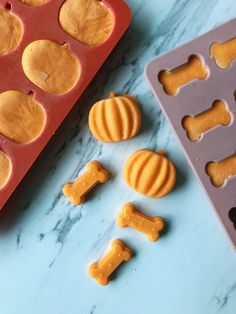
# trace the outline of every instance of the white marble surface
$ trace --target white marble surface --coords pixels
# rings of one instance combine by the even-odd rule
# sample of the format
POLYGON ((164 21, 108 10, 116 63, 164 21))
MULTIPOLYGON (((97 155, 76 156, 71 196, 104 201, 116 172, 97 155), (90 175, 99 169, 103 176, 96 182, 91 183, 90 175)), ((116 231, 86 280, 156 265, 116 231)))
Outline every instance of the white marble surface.
POLYGON ((7 314, 144 314, 182 314, 217 313, 232 314, 236 313, 236 253, 233 249, 202 189, 199 185, 155 100, 144 78, 144 67, 154 57, 172 49, 236 15, 236 5, 234 0, 147 0, 127 0, 133 11, 134 19, 129 30, 79 102, 74 110, 50 143, 0 217, 0 314, 7 314), (142 131, 135 139, 124 143, 104 145, 95 141, 91 136, 87 124, 88 110, 94 101, 106 96, 110 90, 136 95, 142 107, 144 121, 142 131), (127 188, 122 178, 123 163, 130 154, 139 148, 166 149, 178 168, 178 183, 176 189, 167 197, 160 200, 148 199, 127 188), (74 207, 61 195, 61 188, 64 183, 76 178, 87 162, 92 159, 98 159, 113 173, 110 182, 92 192, 87 202, 83 206, 74 207), (87 275, 86 269, 89 263, 98 259, 104 252, 110 240, 118 237, 124 239, 135 252, 135 257, 118 271, 114 281, 106 287, 101 287, 87 275), (130 229, 121 229, 115 225, 115 218, 121 207, 127 201, 136 203, 146 214, 163 216, 168 223, 168 228, 159 242, 155 244, 149 242, 141 235, 130 229))

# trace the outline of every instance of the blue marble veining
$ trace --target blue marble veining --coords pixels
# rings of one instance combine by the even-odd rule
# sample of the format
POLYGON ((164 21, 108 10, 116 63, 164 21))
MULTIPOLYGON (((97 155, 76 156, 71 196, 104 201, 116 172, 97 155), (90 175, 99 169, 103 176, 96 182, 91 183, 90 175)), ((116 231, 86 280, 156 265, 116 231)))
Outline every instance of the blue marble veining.
POLYGON ((0 314, 140 314, 173 314, 206 314, 236 314, 236 253, 233 249, 209 202, 191 170, 161 111, 144 79, 144 67, 154 57, 170 50, 228 20, 236 15, 236 6, 234 0, 128 0, 134 15, 131 27, 98 74, 17 191, 0 218, 0 314), (104 145, 96 141, 90 134, 87 123, 89 109, 96 100, 106 97, 111 90, 137 96, 143 111, 143 125, 141 134, 132 140, 123 143, 104 145), (158 200, 146 198, 127 188, 122 178, 123 163, 131 153, 140 148, 165 149, 177 167, 178 173, 177 187, 168 197, 158 200), (134 258, 119 269, 113 281, 107 287, 101 287, 87 275, 87 265, 102 256, 110 241, 115 238, 120 238, 127 242, 135 253, 134 258), (91 192, 86 203, 81 206, 75 207, 61 194, 63 184, 75 179, 83 170, 84 165, 91 159, 99 159, 112 173, 109 183, 101 185, 91 192), (151 243, 140 234, 130 229, 120 229, 115 223, 115 218, 123 204, 128 201, 133 202, 147 214, 163 216, 167 223, 166 231, 158 243, 151 243))

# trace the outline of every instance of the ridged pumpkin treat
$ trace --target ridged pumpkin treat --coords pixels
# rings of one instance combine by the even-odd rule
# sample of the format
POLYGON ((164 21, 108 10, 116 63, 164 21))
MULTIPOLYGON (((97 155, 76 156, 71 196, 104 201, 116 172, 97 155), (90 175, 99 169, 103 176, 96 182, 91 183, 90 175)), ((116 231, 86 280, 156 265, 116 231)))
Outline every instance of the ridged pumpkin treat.
POLYGON ((97 140, 104 142, 117 142, 127 140, 135 136, 139 132, 141 125, 141 113, 140 108, 135 98, 135 97, 127 95, 120 96, 116 96, 113 92, 111 92, 108 99, 101 100, 94 104, 90 111, 89 116, 89 126, 92 133, 97 140))
POLYGON ((150 150, 140 150, 131 155, 128 159, 125 164, 124 171, 124 178, 128 185, 138 192, 147 196, 155 198, 160 198, 168 194, 174 187, 176 180, 176 170, 172 162, 164 156, 164 152, 154 152, 150 150))
POLYGON ((7 183, 9 179, 11 174, 12 166, 10 159, 1 149, 0 152, 0 189, 2 189, 7 183))
POLYGON ((1 6, 0 7, 0 56, 3 55, 7 55, 14 51, 18 46, 22 38, 23 34, 23 25, 19 17, 15 15, 5 8, 1 6))
POLYGON ((111 33, 114 27, 115 22, 114 17, 112 12, 109 8, 104 5, 103 1, 95 0, 66 0, 62 6, 60 11, 59 18, 59 22, 63 30, 72 37, 74 38, 84 45, 93 46, 101 44, 107 40, 111 33))

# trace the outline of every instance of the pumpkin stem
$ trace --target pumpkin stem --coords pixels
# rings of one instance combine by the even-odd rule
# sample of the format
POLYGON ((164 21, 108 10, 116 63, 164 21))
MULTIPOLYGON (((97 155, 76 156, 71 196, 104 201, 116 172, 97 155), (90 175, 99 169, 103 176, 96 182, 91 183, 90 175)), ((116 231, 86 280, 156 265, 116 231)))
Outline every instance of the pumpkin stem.
POLYGON ((161 150, 155 153, 159 154, 157 155, 165 156, 166 155, 166 151, 165 150, 161 150))
POLYGON ((110 92, 108 97, 111 98, 115 97, 116 96, 114 92, 112 91, 110 92))

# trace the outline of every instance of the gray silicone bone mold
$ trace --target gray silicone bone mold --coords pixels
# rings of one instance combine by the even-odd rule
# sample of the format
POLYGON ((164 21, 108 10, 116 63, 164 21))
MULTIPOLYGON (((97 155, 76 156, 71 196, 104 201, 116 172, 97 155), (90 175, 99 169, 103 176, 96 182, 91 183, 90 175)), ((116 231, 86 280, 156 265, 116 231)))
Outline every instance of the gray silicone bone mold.
POLYGON ((236 37, 236 18, 229 22, 176 49, 171 52, 152 61, 146 68, 146 76, 156 97, 173 128, 194 171, 202 183, 226 230, 235 247, 236 245, 236 176, 231 176, 222 187, 217 187, 212 184, 211 180, 206 171, 206 167, 209 162, 214 161, 218 162, 236 153, 236 103, 234 94, 236 89, 236 58, 226 70, 219 67, 211 56, 211 46, 216 42, 225 42, 236 37), (194 142, 189 139, 182 124, 184 116, 194 116, 210 108, 216 100, 222 100, 227 104, 232 116, 231 123, 227 126, 220 126, 206 132, 198 142, 194 142), (195 80, 181 87, 178 93, 174 96, 170 96, 164 91, 163 86, 158 79, 161 71, 166 70, 170 71, 186 63, 192 55, 198 56, 208 68, 208 77, 204 80, 195 80))

